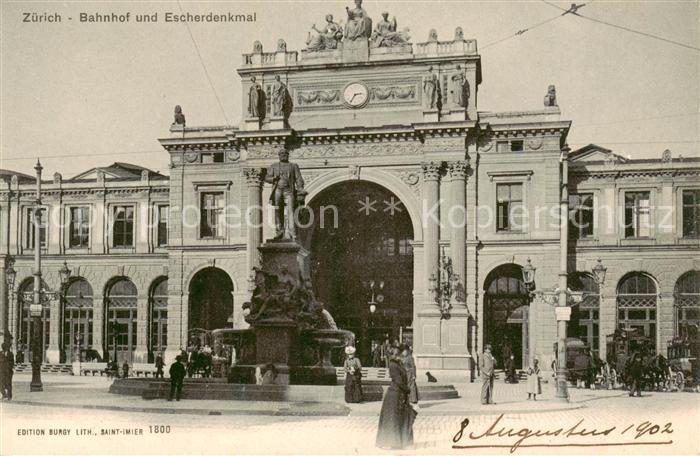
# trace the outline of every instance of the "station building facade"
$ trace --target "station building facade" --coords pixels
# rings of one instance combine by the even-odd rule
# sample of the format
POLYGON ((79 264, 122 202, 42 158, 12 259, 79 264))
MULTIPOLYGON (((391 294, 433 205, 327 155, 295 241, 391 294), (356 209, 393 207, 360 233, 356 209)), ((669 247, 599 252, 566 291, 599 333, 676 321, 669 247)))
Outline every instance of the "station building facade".
MULTIPOLYGON (((418 367, 433 370, 471 370, 485 343, 491 343, 501 361, 507 345, 521 368, 534 358, 549 367, 558 333, 554 307, 540 291, 555 290, 564 275, 571 290, 583 292, 583 300, 573 307, 568 335, 580 338, 605 358, 605 337, 619 327, 640 328, 662 353, 683 324, 700 324, 700 261, 698 255, 700 220, 700 160, 665 155, 657 160, 631 160, 595 144, 571 152, 566 143, 571 121, 562 120, 553 91, 547 92, 543 108, 514 112, 487 112, 477 108, 482 63, 474 40, 465 40, 458 29, 453 40, 440 41, 432 34, 428 42, 385 48, 358 47, 323 51, 288 51, 281 39, 275 52, 265 52, 257 41, 239 69, 244 94, 240 126, 191 127, 180 116, 160 141, 170 160, 169 177, 125 162, 95 169, 66 180, 58 173, 43 184, 42 204, 46 222, 41 239, 45 288, 61 291, 61 299, 45 304, 43 322, 47 362, 70 362, 80 343, 107 357, 115 349, 119 359, 146 363, 159 350, 169 359, 186 346, 193 330, 246 327, 241 306, 252 294, 250 270, 261 263, 257 247, 275 234, 264 172, 283 148, 300 167, 305 183, 307 208, 300 212, 297 241, 309 252, 314 289, 341 327, 355 332, 362 359, 368 364, 372 341, 403 340, 412 343, 418 367), (65 262, 71 270, 70 282, 61 289, 58 271, 65 262), (598 283, 591 271, 599 262, 608 268, 604 283, 598 283), (524 267, 535 267, 534 284, 524 283, 524 267)), ((13 336, 14 349, 27 350, 28 308, 22 293, 31 290, 34 241, 31 229, 34 177, 4 171, 5 187, 0 190, 0 248, 6 263, 11 256, 18 276, 10 289, 2 279, 3 324, 13 336)))

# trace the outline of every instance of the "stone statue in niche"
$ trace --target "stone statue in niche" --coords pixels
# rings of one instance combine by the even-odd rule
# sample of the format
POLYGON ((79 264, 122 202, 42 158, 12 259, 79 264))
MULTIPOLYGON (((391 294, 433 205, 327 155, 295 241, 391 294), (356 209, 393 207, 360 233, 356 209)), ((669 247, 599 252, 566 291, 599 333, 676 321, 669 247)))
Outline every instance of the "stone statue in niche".
POLYGON ((288 103, 287 102, 288 96, 287 87, 281 80, 280 75, 275 75, 275 81, 272 86, 272 99, 271 101, 272 115, 276 117, 286 117, 288 103))
POLYGON ((180 105, 176 105, 174 109, 174 118, 173 125, 181 125, 185 126, 185 117, 183 113, 182 114, 182 109, 180 105))
POLYGON ((407 44, 410 38, 408 34, 408 29, 404 29, 402 32, 397 31, 397 22, 394 16, 390 21, 388 17, 388 12, 382 12, 382 18, 376 25, 376 27, 371 36, 371 43, 372 47, 389 47, 407 44))
POLYGON ((256 54, 262 54, 263 52, 263 47, 261 42, 256 40, 253 44, 253 53, 256 54))
POLYGON ((343 36, 343 29, 339 24, 333 21, 333 15, 329 14, 325 17, 326 22, 325 27, 321 30, 318 29, 315 24, 312 26, 312 30, 317 33, 312 37, 310 32, 306 43, 307 45, 306 51, 316 51, 337 49, 339 43, 343 36))
POLYGON ((464 72, 458 65, 457 68, 458 72, 451 76, 452 84, 452 102, 459 107, 467 107, 470 94, 470 88, 464 72))
POLYGON ((251 84, 248 95, 248 110, 249 116, 255 118, 260 117, 264 117, 263 101, 262 96, 262 90, 260 85, 257 81, 255 75, 250 78, 251 84))
POLYGON ((287 48, 286 42, 282 39, 278 39, 277 44, 277 52, 286 52, 287 48))
POLYGON ((423 89, 425 100, 424 104, 426 108, 431 110, 440 108, 440 85, 438 75, 433 70, 432 65, 428 70, 428 74, 424 78, 423 85, 423 89))
POLYGON ((550 85, 548 88, 548 91, 544 98, 544 106, 547 107, 554 107, 558 106, 556 98, 556 90, 554 85, 550 85))
POLYGON ((372 33, 372 21, 362 7, 362 0, 355 0, 355 9, 346 8, 348 19, 345 30, 345 40, 354 41, 360 39, 369 39, 372 33))

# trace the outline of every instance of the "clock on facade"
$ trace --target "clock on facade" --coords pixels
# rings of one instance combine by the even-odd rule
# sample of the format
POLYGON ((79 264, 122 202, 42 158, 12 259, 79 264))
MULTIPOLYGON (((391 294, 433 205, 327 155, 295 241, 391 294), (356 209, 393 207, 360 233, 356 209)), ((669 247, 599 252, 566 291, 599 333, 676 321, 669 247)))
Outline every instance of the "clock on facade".
POLYGON ((343 93, 344 102, 349 106, 355 108, 363 107, 362 106, 367 103, 368 99, 368 89, 364 84, 360 83, 351 83, 346 86, 343 93))

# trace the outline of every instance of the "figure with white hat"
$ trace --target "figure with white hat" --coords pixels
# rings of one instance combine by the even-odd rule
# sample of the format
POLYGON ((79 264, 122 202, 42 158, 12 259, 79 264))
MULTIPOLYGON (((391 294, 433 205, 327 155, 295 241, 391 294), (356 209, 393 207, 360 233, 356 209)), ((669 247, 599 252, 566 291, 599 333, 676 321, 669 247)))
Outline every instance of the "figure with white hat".
POLYGON ((362 376, 361 369, 362 368, 360 360, 354 356, 356 351, 355 346, 348 346, 345 348, 346 358, 344 365, 344 369, 346 373, 345 384, 345 401, 348 403, 357 403, 362 402, 362 385, 361 380, 362 376))

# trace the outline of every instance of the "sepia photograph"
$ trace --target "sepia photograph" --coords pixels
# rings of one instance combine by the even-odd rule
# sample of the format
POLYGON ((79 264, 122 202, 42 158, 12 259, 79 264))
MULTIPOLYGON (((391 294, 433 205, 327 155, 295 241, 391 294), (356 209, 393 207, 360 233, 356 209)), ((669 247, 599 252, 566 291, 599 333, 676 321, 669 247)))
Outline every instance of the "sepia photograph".
POLYGON ((2 0, 0 10, 0 455, 580 455, 700 455, 700 4, 695 0, 384 0, 2 0))

